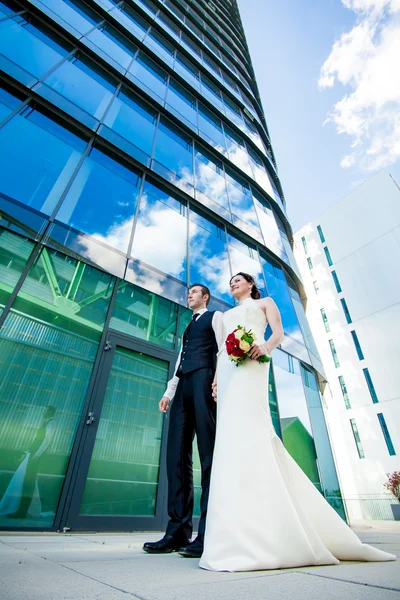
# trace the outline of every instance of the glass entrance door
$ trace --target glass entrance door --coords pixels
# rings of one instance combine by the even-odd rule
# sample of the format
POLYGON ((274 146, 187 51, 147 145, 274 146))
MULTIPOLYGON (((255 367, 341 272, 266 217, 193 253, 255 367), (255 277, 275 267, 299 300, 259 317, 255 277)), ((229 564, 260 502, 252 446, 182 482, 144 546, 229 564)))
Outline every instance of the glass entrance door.
POLYGON ((74 529, 128 530, 160 528, 166 484, 164 470, 159 470, 164 451, 163 436, 163 417, 158 408, 158 403, 164 392, 170 375, 170 364, 174 362, 172 353, 157 350, 152 351, 117 334, 109 335, 94 392, 94 400, 86 418, 86 438, 83 443, 82 458, 80 462, 65 526, 74 529))

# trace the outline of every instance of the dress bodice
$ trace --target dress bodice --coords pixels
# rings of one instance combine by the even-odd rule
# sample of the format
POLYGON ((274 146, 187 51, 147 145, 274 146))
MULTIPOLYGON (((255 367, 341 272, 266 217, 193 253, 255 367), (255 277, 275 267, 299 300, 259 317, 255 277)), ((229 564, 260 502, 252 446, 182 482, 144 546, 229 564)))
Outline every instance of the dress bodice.
POLYGON ((261 345, 264 341, 264 335, 267 323, 265 314, 261 308, 253 299, 248 298, 234 308, 227 311, 223 314, 223 320, 225 337, 240 325, 244 327, 248 330, 251 329, 254 333, 256 337, 256 343, 261 345))

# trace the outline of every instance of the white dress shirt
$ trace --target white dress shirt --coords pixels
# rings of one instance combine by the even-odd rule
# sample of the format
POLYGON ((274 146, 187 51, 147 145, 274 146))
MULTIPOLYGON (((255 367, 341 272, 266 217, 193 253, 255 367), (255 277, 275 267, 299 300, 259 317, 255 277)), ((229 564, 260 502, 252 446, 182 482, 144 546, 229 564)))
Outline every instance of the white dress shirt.
MULTIPOLYGON (((219 311, 216 311, 213 316, 212 321, 212 326, 215 336, 218 348, 219 351, 224 343, 225 339, 223 335, 223 328, 222 317, 223 313, 219 311)), ((181 346, 174 370, 174 376, 168 381, 167 388, 163 396, 168 398, 172 400, 175 394, 177 386, 179 382, 179 377, 175 375, 181 361, 182 347, 182 343, 181 342, 181 346)), ((196 321, 201 318, 204 313, 207 312, 207 308, 199 309, 195 314, 197 314, 196 321)))

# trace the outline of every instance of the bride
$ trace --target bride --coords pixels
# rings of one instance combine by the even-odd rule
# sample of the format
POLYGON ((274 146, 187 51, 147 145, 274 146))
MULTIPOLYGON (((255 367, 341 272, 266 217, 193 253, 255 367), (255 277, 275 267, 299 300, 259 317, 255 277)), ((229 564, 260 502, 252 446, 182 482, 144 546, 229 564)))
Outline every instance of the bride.
MULTIPOLYGON (((323 497, 287 452, 275 432, 269 411, 268 392, 269 364, 249 359, 237 367, 222 348, 218 356, 217 375, 218 387, 214 384, 214 398, 218 395, 217 410, 217 430, 212 470, 204 548, 199 567, 215 571, 244 571, 338 564, 339 560, 356 561, 383 561, 396 560, 395 556, 362 543, 323 497)), ((231 293, 240 302, 236 307, 223 314, 224 337, 240 325, 253 330, 258 341, 264 340, 266 325, 270 325, 272 334, 266 342, 252 347, 251 354, 253 359, 270 354, 282 342, 283 332, 279 311, 271 298, 261 299, 253 278, 245 273, 239 273, 230 280, 231 293)))

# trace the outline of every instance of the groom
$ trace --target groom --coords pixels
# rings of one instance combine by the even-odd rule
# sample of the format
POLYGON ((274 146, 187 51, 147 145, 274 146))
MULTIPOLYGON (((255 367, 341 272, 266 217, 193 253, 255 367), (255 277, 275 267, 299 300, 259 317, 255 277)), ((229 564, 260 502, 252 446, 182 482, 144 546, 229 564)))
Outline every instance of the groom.
POLYGON ((205 528, 211 469, 215 437, 216 418, 216 408, 211 389, 216 366, 217 340, 221 339, 222 313, 208 311, 207 306, 210 300, 210 290, 202 284, 192 284, 188 294, 188 304, 193 313, 192 319, 184 333, 181 350, 177 360, 174 377, 169 381, 167 389, 159 404, 160 411, 166 412, 172 399, 167 447, 168 507, 169 520, 165 536, 157 542, 146 542, 142 549, 149 553, 168 553, 179 550, 181 556, 197 558, 202 555, 205 528), (192 527, 193 499, 192 444, 196 433, 201 466, 202 476, 201 514, 197 538, 191 543, 192 527))

